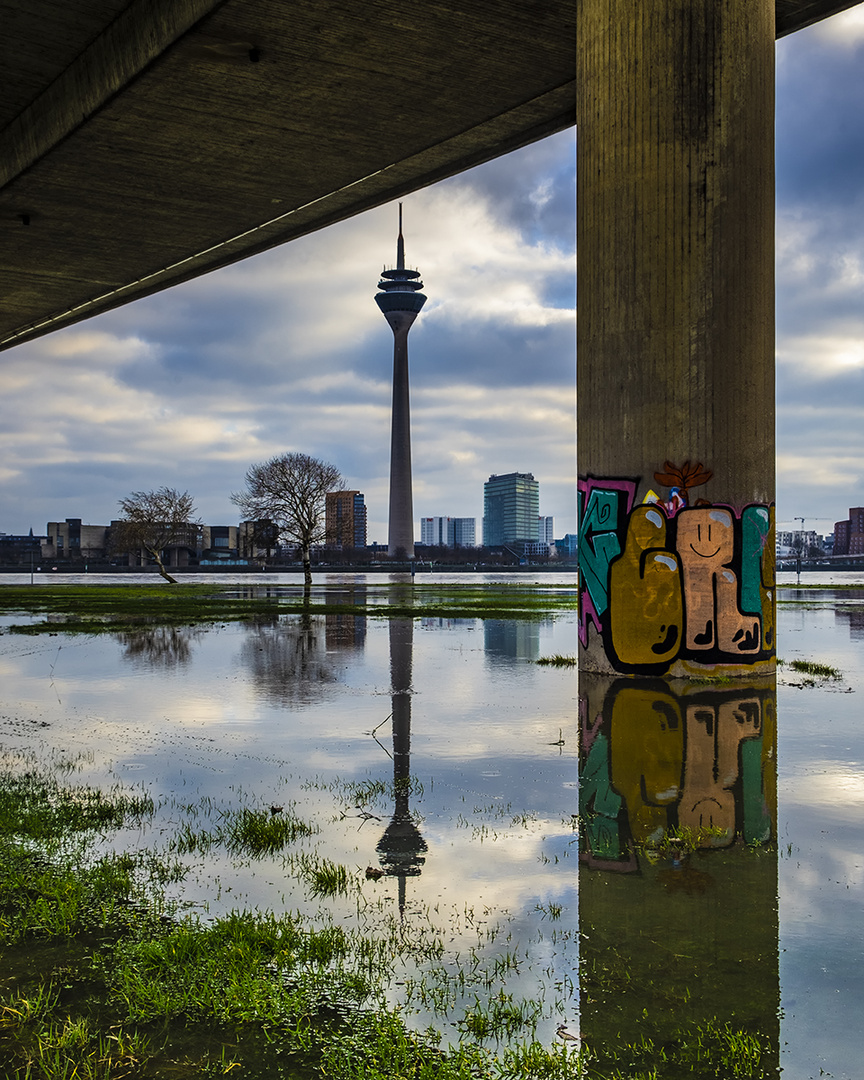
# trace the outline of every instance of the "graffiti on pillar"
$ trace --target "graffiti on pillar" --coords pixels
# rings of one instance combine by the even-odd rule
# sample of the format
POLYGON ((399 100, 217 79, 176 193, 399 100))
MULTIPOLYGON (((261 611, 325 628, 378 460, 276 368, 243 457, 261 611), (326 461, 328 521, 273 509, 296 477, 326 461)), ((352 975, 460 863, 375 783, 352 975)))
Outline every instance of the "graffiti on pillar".
POLYGON ((769 842, 773 837, 776 809, 775 694, 765 689, 706 691, 678 697, 666 684, 647 680, 615 682, 605 695, 601 718, 588 733, 583 727, 580 751, 580 859, 589 865, 630 873, 638 867, 633 858, 658 852, 675 853, 669 838, 687 836, 692 847, 727 847, 739 840, 749 844, 769 842))
POLYGON ((689 505, 689 490, 708 482, 713 474, 712 470, 703 468, 702 462, 693 465, 688 460, 680 468, 667 460, 664 465, 664 472, 655 472, 654 477, 657 482, 670 488, 669 498, 665 506, 671 517, 680 509, 689 505))
POLYGON ((613 667, 622 672, 663 674, 679 658, 711 666, 752 664, 775 654, 774 506, 750 505, 739 511, 699 499, 691 506, 689 492, 713 475, 700 464, 677 467, 666 461, 665 472, 655 473, 655 480, 672 485, 666 501, 651 491, 645 503, 634 505, 637 481, 628 479, 600 480, 593 478, 579 481, 580 636, 584 646, 592 629, 603 638, 605 653, 613 667))
POLYGON ((687 612, 686 647, 690 653, 713 652, 738 656, 760 652, 761 645, 760 622, 756 616, 742 613, 739 609, 740 581, 733 568, 736 561, 734 520, 730 510, 711 507, 684 510, 678 514, 676 547, 680 555, 685 607, 687 612))
POLYGON ((578 544, 579 548, 580 614, 580 636, 584 645, 587 641, 589 619, 601 633, 609 599, 609 566, 622 550, 620 539, 635 498, 637 484, 635 480, 615 480, 603 482, 589 478, 578 482, 579 514, 578 544))

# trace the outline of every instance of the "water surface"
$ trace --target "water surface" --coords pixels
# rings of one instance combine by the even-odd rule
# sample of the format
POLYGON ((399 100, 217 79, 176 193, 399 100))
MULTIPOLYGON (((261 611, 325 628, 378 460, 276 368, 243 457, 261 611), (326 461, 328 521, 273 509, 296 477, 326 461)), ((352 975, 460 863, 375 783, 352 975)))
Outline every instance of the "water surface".
MULTIPOLYGON (((206 917, 244 906, 304 912, 311 920, 355 920, 369 930, 385 919, 443 942, 440 969, 474 975, 439 1001, 424 1000, 408 968, 394 972, 393 1002, 409 999, 419 1028, 432 1021, 454 1039, 466 1012, 502 993, 532 1004, 538 1039, 550 1043, 563 1020, 595 1043, 621 1033, 635 1042, 645 1017, 661 1028, 669 1016, 759 1026, 770 1049, 766 1057, 793 1078, 860 1076, 858 1018, 864 994, 864 826, 864 756, 861 715, 864 594, 845 590, 781 590, 778 655, 832 663, 842 671, 840 680, 809 680, 782 667, 775 700, 771 688, 659 688, 581 687, 573 670, 537 666, 540 656, 577 653, 577 616, 570 612, 527 621, 364 618, 352 615, 292 616, 183 631, 158 627, 135 636, 0 636, 0 738, 7 760, 63 763, 74 782, 143 785, 160 807, 145 831, 117 838, 122 846, 165 846, 180 824, 206 822, 228 807, 290 805, 321 830, 295 848, 346 866, 360 884, 352 897, 325 900, 311 892, 286 859, 239 860, 221 851, 188 856, 192 871, 178 891, 206 917), (731 820, 739 840, 706 852, 650 860, 623 841, 617 866, 596 857, 583 815, 580 837, 579 745, 582 738, 583 811, 589 750, 603 745, 602 717, 612 724, 604 781, 591 757, 593 790, 605 792, 606 845, 687 820, 687 792, 715 800, 717 820, 731 820), (670 718, 678 794, 654 803, 627 777, 651 774, 632 746, 648 729, 636 726, 623 756, 619 736, 644 710, 670 718), (619 975, 618 964, 636 974, 618 994, 603 993, 619 975), (367 866, 385 871, 378 880, 364 877, 367 866)), ((354 576, 326 579, 315 590, 364 586, 354 576)), ((537 575, 538 582, 575 588, 573 577, 537 575)))

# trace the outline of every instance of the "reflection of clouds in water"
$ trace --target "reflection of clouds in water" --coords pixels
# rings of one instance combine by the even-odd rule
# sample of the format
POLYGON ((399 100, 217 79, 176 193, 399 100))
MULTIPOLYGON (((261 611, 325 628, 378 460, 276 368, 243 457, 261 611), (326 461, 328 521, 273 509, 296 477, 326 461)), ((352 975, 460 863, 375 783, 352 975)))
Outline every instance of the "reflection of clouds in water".
MULTIPOLYGON (((328 653, 325 617, 302 614, 254 623, 250 626, 240 648, 240 659, 250 673, 260 694, 271 702, 289 707, 303 707, 336 694, 340 675, 334 656, 328 653)), ((333 646, 332 635, 329 644, 333 646)))
POLYGON ((845 765, 829 760, 812 759, 793 774, 786 769, 784 803, 805 806, 830 808, 834 810, 860 810, 864 805, 864 771, 852 765, 845 765))
POLYGON ((187 664, 192 656, 192 643, 198 641, 203 634, 203 630, 186 627, 159 626, 114 635, 116 640, 124 647, 123 658, 142 666, 169 668, 187 664))

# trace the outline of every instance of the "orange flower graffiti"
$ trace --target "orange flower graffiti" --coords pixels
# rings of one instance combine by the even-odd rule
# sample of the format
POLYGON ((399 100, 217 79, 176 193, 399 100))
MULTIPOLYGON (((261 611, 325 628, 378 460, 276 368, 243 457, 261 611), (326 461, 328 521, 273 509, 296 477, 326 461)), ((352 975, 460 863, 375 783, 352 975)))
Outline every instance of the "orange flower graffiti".
POLYGON ((713 475, 713 471, 704 468, 701 462, 691 465, 690 461, 686 461, 680 468, 668 460, 664 464, 665 472, 655 472, 654 477, 657 482, 672 489, 677 488, 685 505, 688 505, 688 490, 706 483, 713 475))

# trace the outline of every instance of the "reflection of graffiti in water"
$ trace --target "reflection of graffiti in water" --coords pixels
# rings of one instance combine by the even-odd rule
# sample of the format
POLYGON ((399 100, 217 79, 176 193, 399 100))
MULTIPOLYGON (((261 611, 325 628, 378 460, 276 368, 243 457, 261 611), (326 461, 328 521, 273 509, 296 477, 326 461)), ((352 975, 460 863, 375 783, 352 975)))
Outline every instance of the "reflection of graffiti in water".
POLYGON ((580 702, 581 724, 580 773, 580 858, 588 865, 627 872, 638 868, 638 855, 659 851, 674 869, 676 860, 683 866, 692 847, 727 847, 739 839, 750 844, 771 840, 776 799, 775 728, 775 693, 773 687, 700 690, 677 696, 664 681, 588 680, 580 702))
POLYGON ((580 675, 579 964, 579 1027, 597 1076, 621 1075, 622 1062, 644 1075, 672 1076, 732 1076, 724 1047, 734 1044, 748 1055, 736 1075, 779 1079, 779 970, 776 823, 775 693, 772 680, 707 688, 655 679, 612 678, 580 675))
POLYGON ((590 478, 579 481, 580 639, 586 648, 592 633, 600 636, 609 667, 622 673, 663 674, 679 659, 710 667, 751 665, 775 656, 774 506, 750 505, 738 514, 730 508, 706 503, 690 507, 679 495, 678 502, 662 502, 651 492, 651 501, 635 506, 636 480, 590 478))

